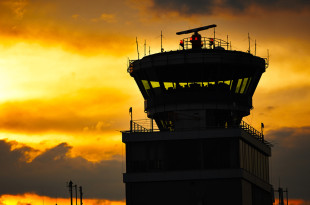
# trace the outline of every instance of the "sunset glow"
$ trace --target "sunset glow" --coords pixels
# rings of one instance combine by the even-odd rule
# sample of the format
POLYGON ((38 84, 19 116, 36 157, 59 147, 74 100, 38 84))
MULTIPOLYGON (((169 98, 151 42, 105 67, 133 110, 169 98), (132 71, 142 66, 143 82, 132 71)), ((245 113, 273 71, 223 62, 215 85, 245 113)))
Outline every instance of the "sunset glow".
MULTIPOLYGON (((66 198, 54 198, 43 196, 39 196, 35 194, 26 193, 28 194, 20 195, 2 195, 0 198, 0 204, 10 205, 14 205, 19 204, 28 205, 33 204, 31 205, 44 204, 60 204, 58 205, 65 204, 70 204, 70 199, 66 198)), ((125 205, 125 201, 111 201, 103 199, 84 199, 83 202, 84 204, 93 205, 125 205)), ((78 203, 80 203, 80 201, 78 198, 78 203)), ((75 198, 74 201, 75 203, 75 198)))
MULTIPOLYGON (((259 129, 262 121, 265 125, 264 133, 267 140, 274 144, 271 165, 271 182, 276 187, 281 177, 281 185, 290 189, 291 204, 300 205, 310 201, 310 195, 308 187, 310 167, 308 158, 310 142, 310 60, 309 56, 310 44, 310 3, 299 0, 292 5, 289 1, 268 4, 258 1, 240 1, 240 5, 230 1, 213 1, 204 5, 187 1, 172 1, 168 4, 161 0, 149 0, 145 1, 127 0, 106 1, 96 0, 89 2, 79 0, 53 1, 19 0, 0 0, 0 183, 0 205, 33 204, 69 204, 66 183, 70 180, 85 188, 85 204, 125 205, 124 185, 122 181, 125 153, 120 131, 129 129, 129 107, 133 107, 133 119, 147 118, 143 108, 143 99, 136 84, 127 72, 128 59, 138 59, 136 40, 137 36, 139 49, 139 57, 160 52, 160 33, 163 32, 163 49, 167 51, 179 49, 180 36, 174 35, 178 31, 214 23, 218 25, 216 32, 217 37, 227 39, 227 34, 234 50, 248 51, 248 32, 251 36, 251 50, 253 54, 256 39, 257 56, 267 57, 267 48, 270 52, 270 65, 262 77, 253 99, 254 110, 244 120, 259 129)), ((204 36, 213 37, 213 30, 200 33, 204 36)))

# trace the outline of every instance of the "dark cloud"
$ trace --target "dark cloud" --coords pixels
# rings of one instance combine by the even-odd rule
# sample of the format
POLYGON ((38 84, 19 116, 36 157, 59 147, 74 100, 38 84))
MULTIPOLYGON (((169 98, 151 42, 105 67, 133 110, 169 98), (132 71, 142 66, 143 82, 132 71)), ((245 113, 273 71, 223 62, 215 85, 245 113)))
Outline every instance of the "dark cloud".
POLYGON ((23 160, 25 156, 25 152, 31 150, 36 151, 30 147, 24 146, 12 150, 13 143, 0 140, 0 162, 1 166, 0 173, 0 179, 1 183, 0 190, 0 195, 7 194, 12 194, 35 193, 39 195, 43 195, 53 197, 60 197, 67 198, 69 194, 65 184, 71 179, 76 184, 83 187, 85 198, 103 198, 111 200, 122 200, 124 197, 124 187, 122 181, 122 167, 121 162, 113 160, 107 160, 94 163, 88 161, 82 157, 68 157, 72 147, 65 143, 60 144, 52 148, 47 150, 38 156, 32 161, 28 163, 23 160))
POLYGON ((212 0, 199 0, 195 1, 185 0, 172 0, 168 1, 162 0, 154 0, 153 8, 163 11, 176 11, 188 15, 201 14, 205 15, 212 14, 219 8, 229 10, 237 14, 240 12, 246 12, 251 6, 255 6, 259 7, 263 9, 277 9, 296 10, 300 10, 310 6, 310 2, 305 0, 290 1, 288 0, 250 0, 252 1, 245 0, 226 0, 222 1, 212 0))
POLYGON ((280 179, 281 186, 289 188, 289 198, 302 198, 308 200, 310 199, 310 192, 309 188, 310 178, 309 174, 310 172, 310 165, 309 161, 310 151, 310 127, 288 128, 283 128, 269 131, 266 136, 270 137, 275 145, 272 150, 271 167, 271 175, 273 180, 273 184, 277 189, 280 179))

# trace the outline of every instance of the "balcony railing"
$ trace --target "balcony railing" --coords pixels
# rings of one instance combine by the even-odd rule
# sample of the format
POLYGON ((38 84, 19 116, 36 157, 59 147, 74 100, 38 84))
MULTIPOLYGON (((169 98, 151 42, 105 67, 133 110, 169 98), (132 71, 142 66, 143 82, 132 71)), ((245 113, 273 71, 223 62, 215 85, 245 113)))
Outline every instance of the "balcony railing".
MULTIPOLYGON (((160 131, 152 119, 143 119, 141 120, 135 120, 130 122, 130 130, 124 132, 132 132, 136 133, 145 132, 160 132, 160 131)), ((260 132, 250 125, 244 121, 241 121, 241 122, 239 126, 235 126, 215 127, 206 127, 202 129, 221 128, 240 128, 246 132, 253 137, 261 141, 269 146, 273 146, 269 142, 265 141, 263 133, 260 132)))

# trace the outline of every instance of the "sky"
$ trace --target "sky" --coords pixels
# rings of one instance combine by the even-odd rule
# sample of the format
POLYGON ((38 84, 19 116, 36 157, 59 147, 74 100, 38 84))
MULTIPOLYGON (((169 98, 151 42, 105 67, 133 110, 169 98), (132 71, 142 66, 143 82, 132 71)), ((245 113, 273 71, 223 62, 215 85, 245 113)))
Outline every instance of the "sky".
MULTIPOLYGON (((121 142, 121 131, 129 128, 129 107, 133 107, 134 119, 146 118, 143 109, 143 99, 134 81, 127 72, 128 59, 137 59, 136 36, 138 40, 140 57, 144 56, 143 45, 145 41, 150 54, 160 52, 160 33, 163 32, 163 47, 165 51, 176 50, 180 39, 175 33, 187 29, 213 24, 217 24, 216 37, 225 39, 229 36, 233 50, 247 51, 248 47, 248 32, 250 36, 252 53, 256 39, 258 56, 267 57, 267 48, 270 53, 270 65, 262 77, 253 98, 254 109, 244 120, 257 128, 264 122, 266 139, 273 143, 270 174, 272 184, 277 188, 279 184, 288 189, 292 204, 310 204, 310 159, 310 60, 309 56, 310 44, 310 2, 306 0, 199 0, 195 1, 185 0, 116 0, 112 1, 102 0, 55 0, 51 1, 37 0, 0 0, 0 205, 15 204, 44 204, 66 203, 69 193, 65 183, 71 180, 76 184, 83 187, 85 200, 90 204, 124 204, 124 185, 121 180, 124 169, 124 146, 121 142)), ((213 31, 202 31, 202 36, 211 37, 213 31)))

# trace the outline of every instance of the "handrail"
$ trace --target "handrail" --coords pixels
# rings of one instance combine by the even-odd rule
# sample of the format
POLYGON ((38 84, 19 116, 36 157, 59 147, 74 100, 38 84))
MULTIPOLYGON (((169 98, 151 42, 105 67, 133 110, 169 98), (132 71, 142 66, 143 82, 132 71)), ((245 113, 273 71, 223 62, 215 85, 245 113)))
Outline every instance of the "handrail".
MULTIPOLYGON (((142 132, 160 132, 160 130, 158 128, 154 129, 153 126, 153 120, 151 119, 142 119, 144 120, 140 120, 130 121, 130 130, 126 132, 133 132, 137 133, 142 132)), ((244 121, 241 121, 240 125, 239 126, 235 126, 215 127, 206 127, 203 129, 214 128, 240 128, 253 137, 254 137, 265 144, 269 146, 273 146, 269 142, 265 141, 264 136, 263 134, 250 125, 244 121)), ((169 131, 172 132, 174 131, 169 131)))
MULTIPOLYGON (((225 47, 227 51, 228 50, 232 50, 229 48, 230 44, 230 43, 224 40, 217 38, 215 38, 201 37, 202 49, 213 49, 217 47, 225 47)), ((183 42, 183 47, 180 45, 183 48, 181 49, 187 50, 192 49, 192 45, 190 41, 190 37, 180 40, 183 42)))

